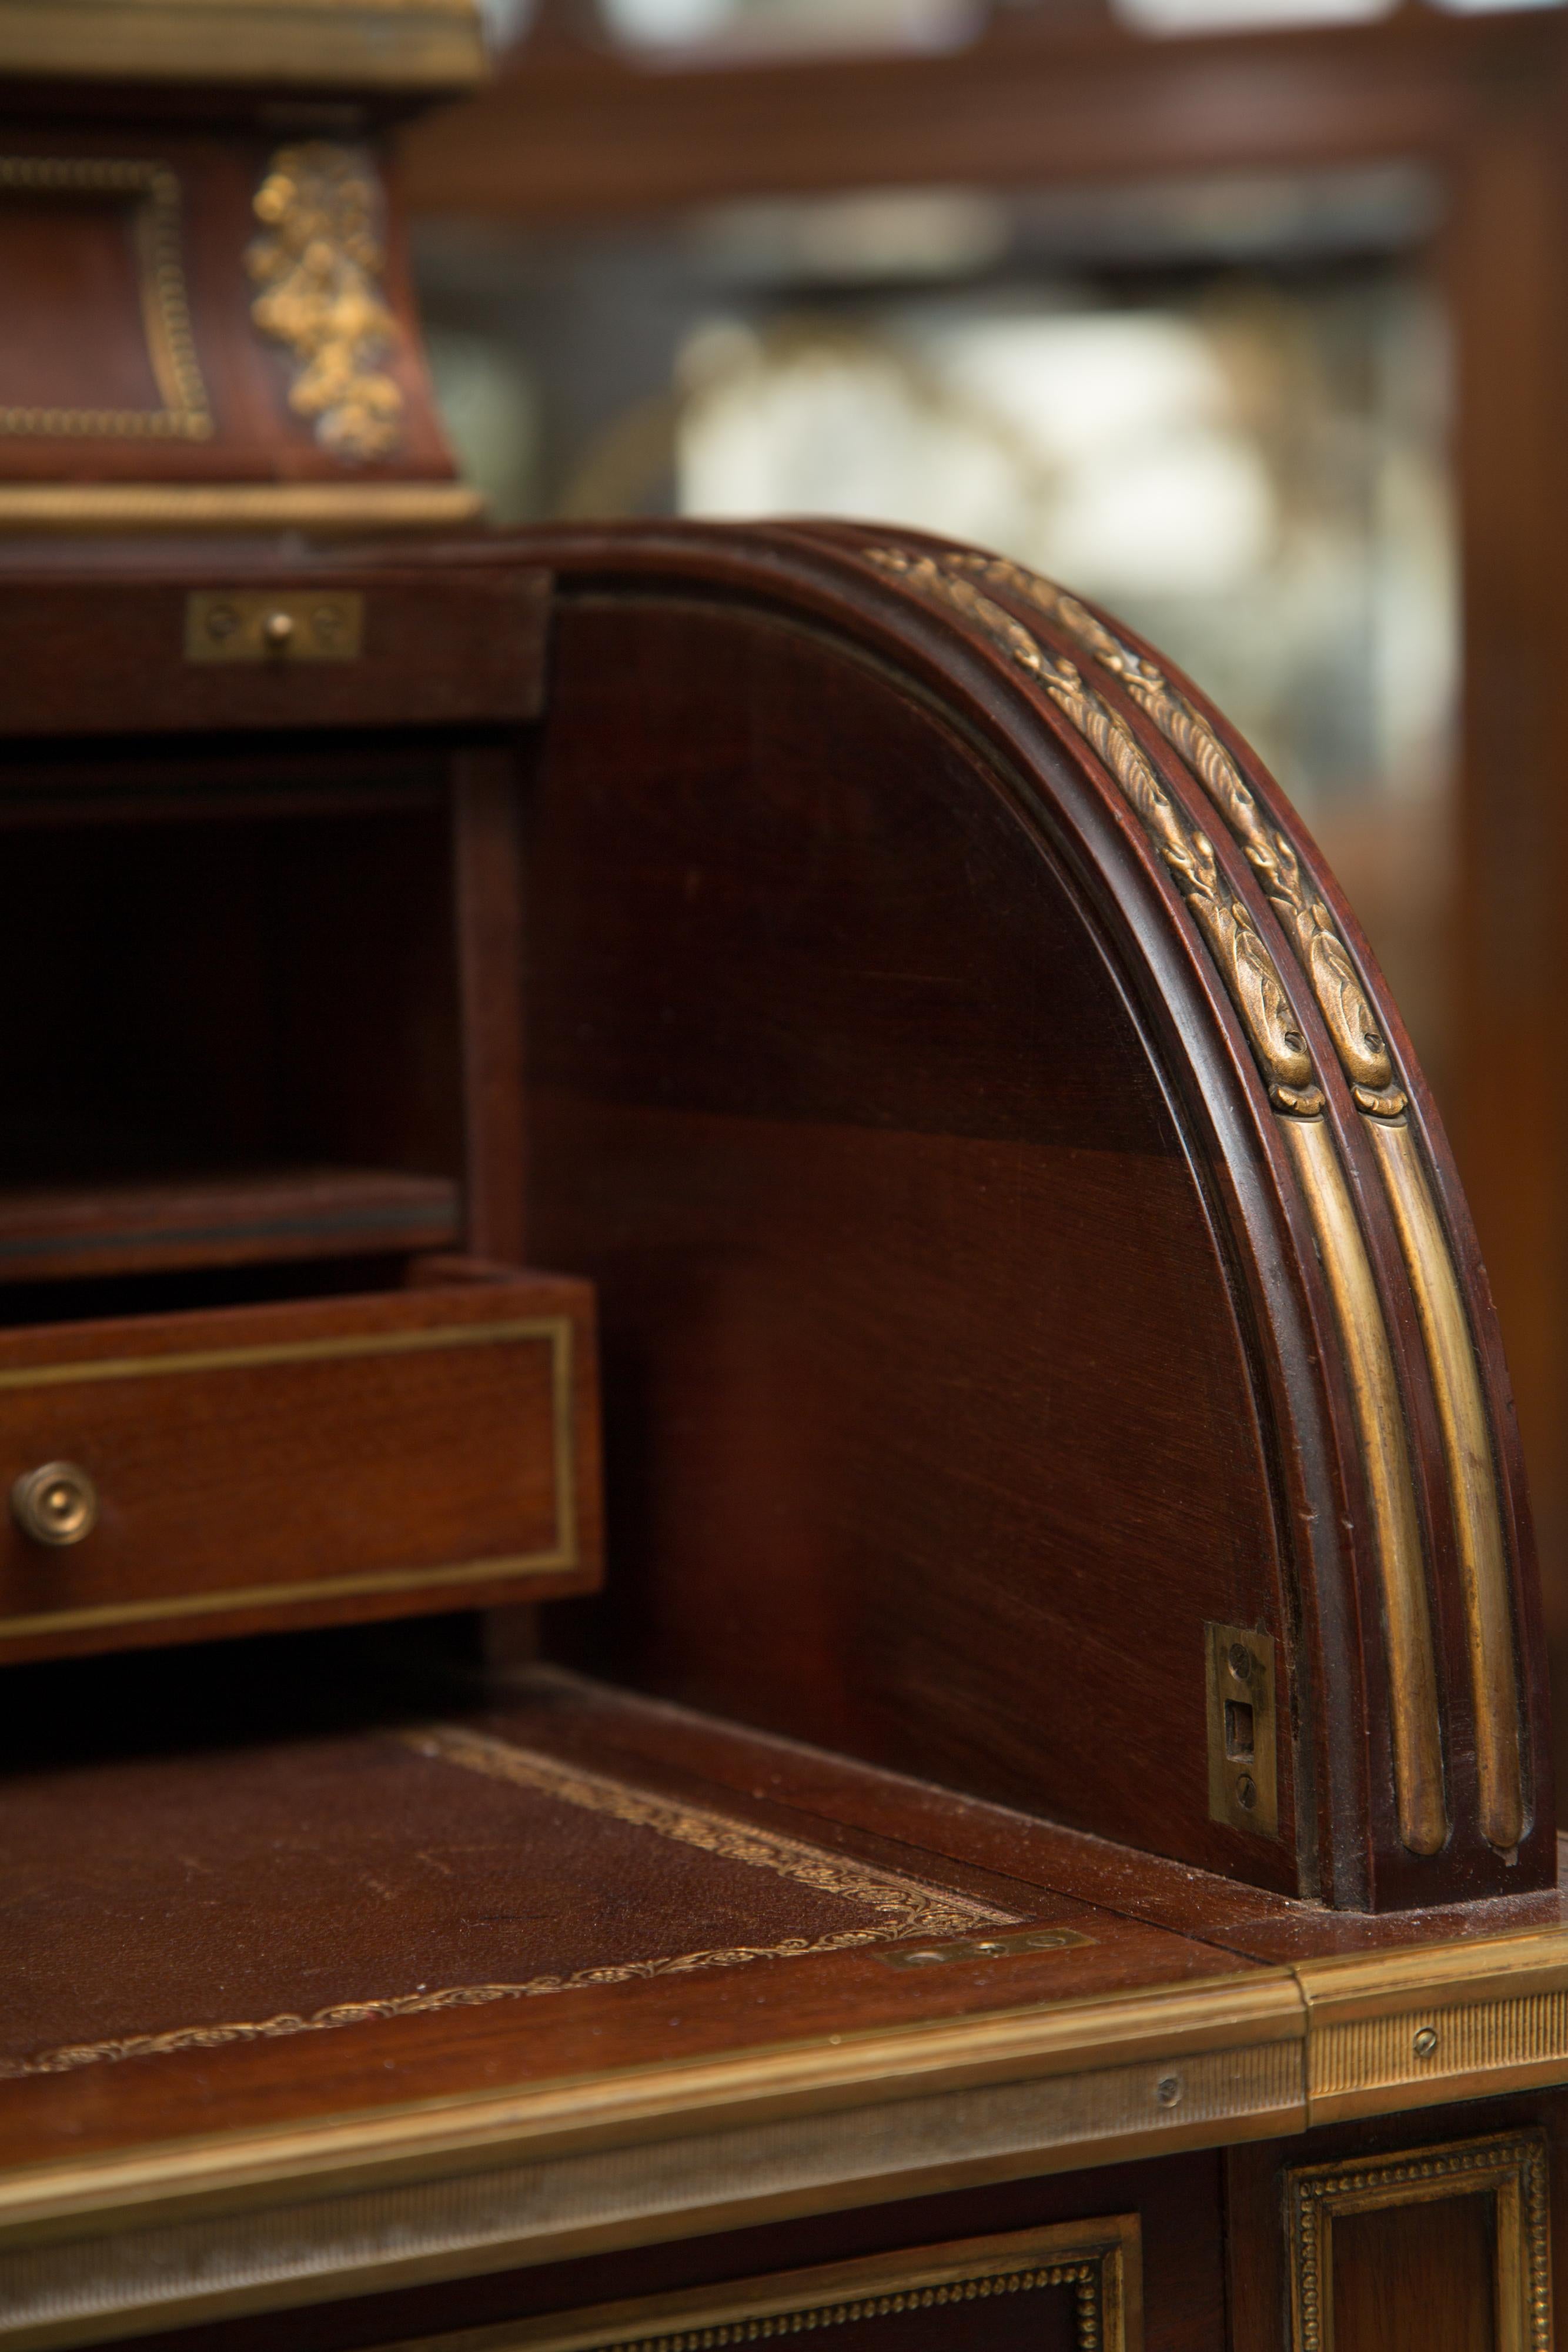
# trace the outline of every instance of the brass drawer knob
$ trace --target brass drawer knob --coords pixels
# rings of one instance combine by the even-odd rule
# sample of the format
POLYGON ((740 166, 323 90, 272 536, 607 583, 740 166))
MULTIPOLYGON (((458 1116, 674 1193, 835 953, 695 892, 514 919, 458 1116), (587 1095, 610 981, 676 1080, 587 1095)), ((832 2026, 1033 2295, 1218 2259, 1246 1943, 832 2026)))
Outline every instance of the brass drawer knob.
POLYGON ((23 1532, 33 1540, 52 1547, 66 1547, 81 1541, 92 1531, 99 1516, 98 1494, 90 1475, 78 1465, 63 1460, 47 1463, 22 1475, 14 1484, 11 1493, 11 1513, 23 1532))

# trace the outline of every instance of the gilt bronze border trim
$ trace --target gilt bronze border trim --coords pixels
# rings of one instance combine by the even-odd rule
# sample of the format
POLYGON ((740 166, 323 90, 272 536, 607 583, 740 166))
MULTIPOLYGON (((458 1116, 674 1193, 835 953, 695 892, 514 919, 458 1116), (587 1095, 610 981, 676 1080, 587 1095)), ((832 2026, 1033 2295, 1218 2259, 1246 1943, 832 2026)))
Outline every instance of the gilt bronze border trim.
POLYGON ((1286 2175, 1291 2291, 1292 2352, 1334 2352, 1333 2223, 1336 2218, 1479 2194, 1493 2199, 1494 2324, 1499 2352, 1552 2352, 1547 2147, 1544 2133, 1529 2131, 1401 2150, 1366 2158, 1291 2168, 1286 2175))

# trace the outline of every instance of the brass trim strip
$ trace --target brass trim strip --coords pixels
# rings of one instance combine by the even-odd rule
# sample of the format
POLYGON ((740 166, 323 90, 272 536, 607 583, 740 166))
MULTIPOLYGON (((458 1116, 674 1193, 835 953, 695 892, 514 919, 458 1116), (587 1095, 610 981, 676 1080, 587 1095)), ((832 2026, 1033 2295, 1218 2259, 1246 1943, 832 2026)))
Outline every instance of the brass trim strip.
POLYGON ((43 156, 0 156, 0 197, 17 191, 32 194, 137 199, 133 230, 140 299, 148 354, 162 405, 146 410, 10 405, 0 407, 0 436, 211 439, 215 425, 193 334, 182 252, 180 179, 171 165, 153 160, 43 156))
POLYGON ((317 2301, 383 2279, 450 2276, 920 2193, 1154 2152, 1291 2135, 1320 2122, 1568 2080, 1568 1926, 1506 1937, 1365 1953, 1119 1996, 814 2038, 811 2042, 176 2143, 0 2177, 0 2278, 29 2301, 0 2339, 10 2352, 116 2337, 140 2327, 317 2301), (1438 2047, 1417 2080, 1390 2084, 1343 2031, 1385 2020, 1410 2039, 1435 2026, 1438 2047), (1529 2024, 1555 1998, 1558 2032, 1532 2038, 1529 2024), (1473 2042, 1465 2019, 1490 2007, 1490 2021, 1473 2042))
POLYGON ((1076 2352, 1141 2352, 1143 2338, 1140 2216, 1124 2214, 1065 2222, 981 2239, 911 2249, 789 2273, 450 2333, 390 2347, 388 2352, 693 2352, 833 2328, 871 2319, 1059 2287, 1072 2290, 1076 2352))
POLYGON ((1559 1929, 1523 1933, 1479 1946, 1465 1943, 1343 1957, 1300 1964, 1295 1969, 1307 2011, 1307 2080, 1310 2120, 1313 2125, 1568 2080, 1568 1933, 1559 1929))
POLYGON ((570 1570, 579 1564, 579 1512, 576 1487, 572 1324, 567 1316, 446 1326, 131 1358, 103 1359, 0 1370, 0 1394, 93 1382, 268 1366, 303 1360, 331 1360, 536 1339, 549 1341, 550 1357, 555 1538, 548 1551, 412 1570, 380 1570, 193 1595, 184 1594, 0 1618, 0 1643, 68 1630, 166 1622, 344 1597, 541 1577, 570 1570))
POLYGON ((187 530, 295 528, 321 530, 432 530, 460 527, 481 519, 486 508, 482 494, 464 484, 443 482, 325 482, 306 484, 54 483, 0 483, 0 531, 30 530, 101 531, 153 530, 187 530))
POLYGON ((1493 2203, 1494 2341, 1500 2352, 1552 2352, 1548 2153, 1545 2133, 1531 2130, 1384 2153, 1370 2158, 1293 2168, 1285 2176, 1291 2248, 1292 2352, 1336 2352, 1333 2225, 1336 2217, 1386 2210, 1468 2195, 1487 2196, 1493 2203))
POLYGON ((1331 1134, 1322 1118, 1323 1098, 1312 1060, 1274 962, 1246 909, 1223 884, 1209 841, 1176 808, 1127 727, 1084 683, 1073 664, 1051 656, 1030 632, 986 595, 963 573, 895 548, 869 546, 862 552, 883 572, 957 612, 1038 683, 1101 759, 1168 868, 1212 955, 1248 1034, 1296 1164, 1340 1328, 1373 1516, 1386 1632, 1397 1810, 1402 1842, 1422 1856, 1439 1852, 1448 1834, 1438 1701, 1426 1576, 1402 1406, 1378 1293, 1331 1134))
POLYGON ((384 2179, 314 2195, 298 2180, 289 2194, 215 2214, 87 2216, 75 2232, 34 2231, 0 2252, 0 2286, 12 2314, 5 2352, 40 2352, 250 2310, 271 2309, 743 2226, 1072 2168, 1092 2148, 1095 2162, 1296 2130, 1301 2112, 1299 2045, 1278 2043, 1182 2055, 1156 2051, 1145 2064, 884 2096, 852 2112, 726 2118, 710 2131, 626 2139, 611 2149, 565 2150, 419 2179, 384 2179))
POLYGON ((1050 2111, 1078 2146, 1135 2131, 1162 2145, 1198 2119, 1208 2141, 1305 2127, 1303 1998, 1290 1970, 1240 1969, 1222 1976, 1105 1997, 824 2034, 769 2047, 521 2085, 306 2123, 206 2137, 0 2174, 0 2238, 12 2246, 149 2213, 229 2211, 258 2198, 301 2195, 312 2180, 340 2185, 382 2179, 475 2169, 531 2153, 632 2149, 779 2116, 837 2118, 840 2160, 852 2159, 852 2122, 866 2108, 868 2127, 885 2103, 941 2102, 950 2091, 1058 2084, 1069 2106, 1050 2111), (1198 2089, 1173 2105, 1155 2101, 1155 2087, 1176 2067, 1188 2087, 1199 2064, 1198 2089), (1096 2105, 1093 2084, 1121 2084, 1117 2097, 1096 2105))
POLYGON ((567 1317, 544 1317, 421 1327, 403 1330, 335 1335, 328 1338, 254 1344, 119 1358, 88 1358, 0 1370, 0 1393, 94 1382, 277 1365, 297 1361, 339 1360, 448 1349, 537 1339, 570 1342, 570 1322, 567 1317))
POLYGON ((1371 1265, 1331 1135, 1324 1120, 1281 1121, 1306 1198, 1341 1335, 1375 1534, 1386 1639, 1396 1790, 1402 1841, 1417 1854, 1440 1851, 1448 1833, 1437 1676, 1425 1570, 1402 1410, 1389 1345, 1371 1265))
POLYGON ((1368 1118, 1364 1121, 1376 1154, 1413 1290, 1437 1407, 1456 1532, 1475 1719, 1480 1825, 1489 1843, 1506 1853, 1517 1847, 1526 1829, 1518 1677, 1507 1559, 1486 1408, 1468 1322, 1449 1252, 1412 1130, 1406 1122, 1368 1118))
POLYGON ((139 81, 254 83, 291 87, 461 90, 483 80, 486 65, 478 11, 472 0, 0 0, 0 73, 139 81))

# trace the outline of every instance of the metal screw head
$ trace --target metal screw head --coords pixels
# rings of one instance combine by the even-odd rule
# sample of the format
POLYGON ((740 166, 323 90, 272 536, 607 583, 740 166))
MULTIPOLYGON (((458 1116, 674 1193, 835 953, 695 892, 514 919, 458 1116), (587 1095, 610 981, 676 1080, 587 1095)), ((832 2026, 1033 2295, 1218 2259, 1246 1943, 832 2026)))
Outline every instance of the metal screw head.
POLYGON ((1436 2028, 1426 2026, 1416 2031, 1413 2038, 1413 2051, 1417 2057, 1427 2058, 1434 2054, 1437 2048, 1438 2037, 1436 2028))
POLYGON ((1235 1787, 1237 1801, 1245 1810, 1250 1811, 1256 1806, 1258 1796, 1255 1781, 1249 1774, 1243 1772, 1238 1778, 1235 1787))
POLYGON ((207 634, 215 641, 223 642, 232 635, 240 625, 239 614, 233 606, 220 604, 210 607, 206 618, 207 634))
POLYGON ((1232 1643, 1228 1653, 1228 1663, 1231 1672, 1238 1679, 1245 1682, 1250 1677, 1253 1668, 1253 1657, 1241 1643, 1232 1643))
POLYGON ((1159 2079, 1155 2086, 1155 2097, 1160 2105, 1166 2108, 1174 2107, 1180 2100, 1182 2094, 1182 2085, 1179 2076, 1169 2075, 1159 2079))

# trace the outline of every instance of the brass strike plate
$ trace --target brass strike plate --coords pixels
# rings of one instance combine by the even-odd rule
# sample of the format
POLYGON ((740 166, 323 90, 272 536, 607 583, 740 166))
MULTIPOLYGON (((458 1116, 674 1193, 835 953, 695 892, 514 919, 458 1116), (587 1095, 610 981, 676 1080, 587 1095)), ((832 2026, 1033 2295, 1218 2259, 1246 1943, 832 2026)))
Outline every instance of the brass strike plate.
POLYGON ((185 602, 184 658, 193 663, 348 662, 359 657, 362 652, 364 598, 358 591, 193 591, 185 602))
POLYGON ((957 1962, 992 1960, 1014 1956, 1092 1944, 1096 1938, 1069 1927, 1036 1927, 998 1932, 989 1937, 970 1937, 882 1952, 879 1956, 887 1966, 903 1969, 917 1969, 957 1962))
POLYGON ((1207 1703, 1209 1812, 1211 1819, 1233 1828, 1271 1837, 1278 1836, 1274 1643, 1270 1636, 1248 1628, 1209 1623, 1205 1626, 1207 1703))

